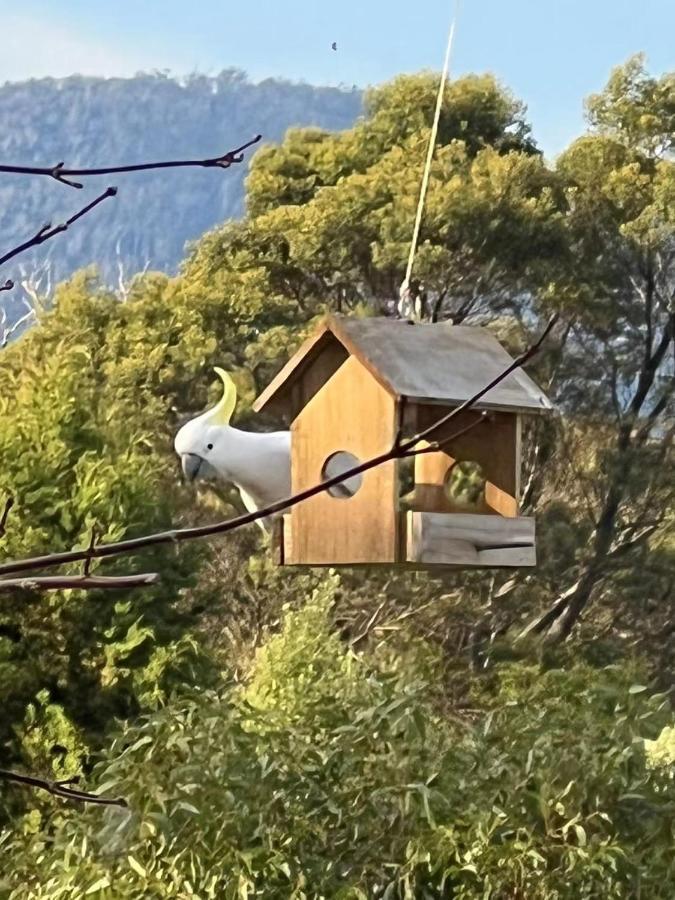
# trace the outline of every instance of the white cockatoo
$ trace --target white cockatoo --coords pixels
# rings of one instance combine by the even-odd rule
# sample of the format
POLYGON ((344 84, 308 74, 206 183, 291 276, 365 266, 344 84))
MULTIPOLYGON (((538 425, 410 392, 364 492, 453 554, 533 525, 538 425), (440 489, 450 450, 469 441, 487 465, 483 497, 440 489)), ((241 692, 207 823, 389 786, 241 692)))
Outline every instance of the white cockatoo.
MULTIPOLYGON (((199 477, 220 479, 236 485, 247 511, 255 512, 289 496, 291 492, 291 453, 290 432, 257 433, 244 431, 229 425, 237 400, 236 387, 230 375, 219 367, 216 372, 223 382, 224 389, 222 398, 215 407, 184 424, 175 436, 174 447, 181 460, 183 473, 190 483, 199 477)), ((261 521, 261 527, 268 528, 270 523, 261 521)))
MULTIPOLYGON (((236 387, 230 375, 220 368, 215 368, 224 386, 223 396, 215 407, 184 424, 175 436, 174 447, 181 460, 183 472, 188 481, 192 482, 199 478, 216 478, 236 485, 246 510, 254 512, 291 496, 291 434, 288 430, 269 433, 248 432, 233 427, 229 424, 237 401, 236 387)), ((337 452, 327 460, 322 473, 324 479, 329 479, 345 472, 357 462, 349 453, 337 452)), ((361 486, 362 475, 356 475, 330 488, 332 496, 348 498, 361 486)), ((262 519, 258 522, 264 530, 269 530, 271 521, 262 519)))

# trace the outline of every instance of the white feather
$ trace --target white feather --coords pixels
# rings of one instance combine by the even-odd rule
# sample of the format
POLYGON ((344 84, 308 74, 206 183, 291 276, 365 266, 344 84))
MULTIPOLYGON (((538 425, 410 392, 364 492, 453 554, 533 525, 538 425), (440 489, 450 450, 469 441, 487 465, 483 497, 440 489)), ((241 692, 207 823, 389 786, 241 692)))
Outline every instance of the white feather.
MULTIPOLYGON (((190 455, 198 457, 207 464, 203 469, 213 471, 221 480, 234 484, 238 489, 247 510, 254 512, 289 496, 291 492, 290 447, 290 432, 257 433, 244 431, 228 425, 213 425, 210 420, 209 412, 185 424, 176 435, 174 446, 179 456, 190 455)), ((261 520, 260 524, 264 531, 270 525, 261 520)))
MULTIPOLYGON (((216 369, 225 384, 224 398, 215 410, 210 410, 185 424, 177 433, 174 443, 177 454, 190 465, 189 477, 204 476, 215 476, 236 486, 247 511, 256 512, 291 496, 291 434, 287 431, 260 433, 244 431, 226 424, 233 409, 236 395, 234 384, 226 373, 216 369), (216 423, 226 405, 225 422, 216 423)), ((329 458, 322 474, 328 479, 345 472, 355 464, 355 457, 340 451, 329 458)), ((360 487, 362 476, 356 476, 330 490, 334 496, 350 497, 360 487)), ((270 519, 258 519, 261 529, 269 530, 270 519)))

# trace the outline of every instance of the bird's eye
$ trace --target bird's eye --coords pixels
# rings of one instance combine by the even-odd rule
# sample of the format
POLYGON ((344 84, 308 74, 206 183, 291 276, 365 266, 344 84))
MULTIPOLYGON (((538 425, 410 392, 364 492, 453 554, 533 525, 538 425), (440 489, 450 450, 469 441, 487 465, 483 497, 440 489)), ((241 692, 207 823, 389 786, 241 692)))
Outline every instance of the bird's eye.
POLYGON ((207 445, 207 450, 211 450, 213 449, 213 445, 214 444, 210 443, 208 444, 207 445))

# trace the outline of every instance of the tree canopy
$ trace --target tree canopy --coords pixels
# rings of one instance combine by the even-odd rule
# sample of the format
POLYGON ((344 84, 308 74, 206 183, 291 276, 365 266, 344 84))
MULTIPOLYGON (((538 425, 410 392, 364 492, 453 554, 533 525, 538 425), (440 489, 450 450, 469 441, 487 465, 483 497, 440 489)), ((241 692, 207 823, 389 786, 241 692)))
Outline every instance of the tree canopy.
MULTIPOLYGON (((672 467, 675 251, 672 75, 653 78, 638 57, 617 69, 603 92, 589 100, 589 128, 551 165, 538 153, 521 105, 489 75, 460 78, 447 87, 415 271, 428 319, 486 325, 515 353, 557 312, 561 320, 531 372, 557 404, 557 416, 527 426, 521 507, 537 517, 539 566, 533 573, 292 572, 274 567, 263 536, 245 530, 213 543, 143 551, 134 564, 163 572, 161 584, 141 593, 101 594, 78 591, 0 596, 0 687, 5 713, 0 732, 5 760, 61 779, 84 773, 88 784, 126 796, 130 810, 82 810, 2 786, 2 852, 13 861, 0 886, 8 898, 48 897, 528 897, 668 897, 673 878, 673 609, 672 467)), ((4 350, 0 381, 0 497, 16 497, 0 550, 8 558, 87 544, 95 524, 107 539, 226 516, 240 500, 223 485, 181 486, 170 441, 179 423, 215 399, 214 364, 232 370, 241 396, 236 423, 252 429, 275 424, 251 414, 251 401, 327 309, 353 315, 392 315, 405 269, 437 81, 425 74, 398 78, 366 96, 366 117, 344 132, 296 129, 255 155, 247 183, 247 213, 204 234, 175 274, 144 273, 120 297, 88 269, 62 284, 38 323, 4 350)))

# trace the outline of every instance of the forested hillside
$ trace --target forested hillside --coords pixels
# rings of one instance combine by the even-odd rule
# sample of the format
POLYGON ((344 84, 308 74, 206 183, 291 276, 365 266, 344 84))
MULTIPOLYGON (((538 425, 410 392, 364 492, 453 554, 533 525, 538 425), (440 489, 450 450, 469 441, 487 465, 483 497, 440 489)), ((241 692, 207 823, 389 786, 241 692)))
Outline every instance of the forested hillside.
MULTIPOLYGON (((675 811, 673 442, 675 241, 674 74, 652 78, 638 57, 616 69, 604 91, 588 100, 588 129, 551 166, 537 153, 522 105, 489 75, 454 80, 446 89, 417 262, 426 318, 487 326, 514 355, 535 339, 555 312, 560 316, 540 354, 526 366, 559 410, 525 427, 521 509, 537 519, 538 568, 511 571, 289 570, 275 567, 266 538, 253 526, 212 540, 167 544, 92 563, 90 575, 159 572, 161 582, 136 590, 37 590, 35 584, 0 585, 0 768, 124 798, 128 807, 83 806, 0 778, 0 896, 13 900, 141 900, 145 898, 345 898, 349 900, 570 900, 604 898, 673 900, 675 811)), ((241 509, 239 496, 221 483, 182 484, 172 442, 178 425, 220 397, 213 366, 227 367, 240 389, 236 425, 253 430, 278 424, 251 414, 251 401, 327 311, 354 316, 390 315, 405 268, 438 82, 432 75, 403 76, 367 94, 365 119, 341 133, 299 128, 256 154, 247 185, 247 215, 213 228, 193 247, 176 274, 145 273, 123 297, 85 270, 58 287, 53 308, 0 354, 0 500, 15 498, 0 534, 0 579, 9 575, 9 561, 90 544, 93 528, 101 544, 173 527, 225 519, 241 509)), ((149 184, 144 203, 174 191, 190 206, 184 173, 170 172, 149 184)), ((84 241, 105 235, 112 199, 77 225, 84 241)), ((196 172, 189 180, 224 190, 237 173, 196 172)), ((54 256, 69 250, 73 230, 52 240, 54 256)), ((75 193, 48 181, 50 202, 75 193)))
MULTIPOLYGON (((214 157, 245 142, 256 133, 262 133, 266 141, 279 141, 288 127, 314 125, 330 129, 349 128, 361 111, 360 91, 323 88, 271 79, 252 84, 241 71, 227 70, 215 77, 195 76, 180 81, 160 74, 141 74, 129 79, 108 79, 78 76, 6 84, 0 87, 0 162, 12 164, 51 166, 64 159, 67 165, 97 167, 166 159, 214 157)), ((224 179, 215 172, 186 171, 180 179, 166 178, 163 172, 140 173, 126 178, 114 209, 108 209, 103 227, 81 230, 59 252, 40 254, 39 261, 51 260, 53 284, 82 266, 97 263, 105 279, 118 281, 118 259, 129 276, 146 266, 172 272, 184 254, 186 243, 221 221, 242 216, 246 167, 241 167, 224 179)), ((41 180, 2 177, 0 181, 0 232, 8 245, 17 244, 34 232, 37 223, 62 221, 74 199, 69 191, 54 192, 53 185, 41 180)), ((38 257, 28 255, 22 261, 27 269, 38 257)), ((99 179, 101 190, 115 180, 99 179)))

